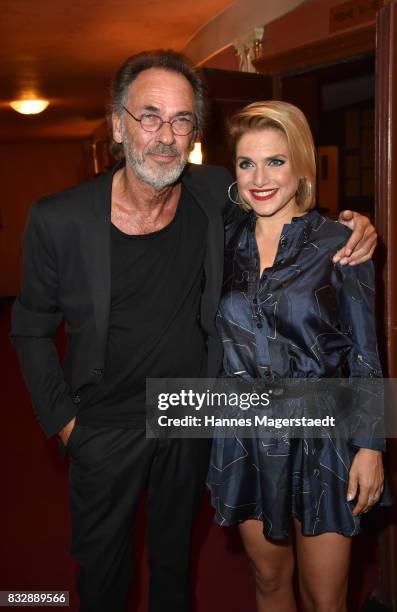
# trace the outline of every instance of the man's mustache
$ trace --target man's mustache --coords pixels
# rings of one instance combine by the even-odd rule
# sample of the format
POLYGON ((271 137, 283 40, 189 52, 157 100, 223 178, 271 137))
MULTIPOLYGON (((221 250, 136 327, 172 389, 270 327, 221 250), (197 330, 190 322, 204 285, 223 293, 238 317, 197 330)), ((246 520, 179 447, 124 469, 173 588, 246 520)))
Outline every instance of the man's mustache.
POLYGON ((160 143, 154 146, 150 147, 146 150, 146 154, 168 155, 172 155, 176 157, 180 157, 180 153, 176 147, 172 145, 165 145, 160 143))

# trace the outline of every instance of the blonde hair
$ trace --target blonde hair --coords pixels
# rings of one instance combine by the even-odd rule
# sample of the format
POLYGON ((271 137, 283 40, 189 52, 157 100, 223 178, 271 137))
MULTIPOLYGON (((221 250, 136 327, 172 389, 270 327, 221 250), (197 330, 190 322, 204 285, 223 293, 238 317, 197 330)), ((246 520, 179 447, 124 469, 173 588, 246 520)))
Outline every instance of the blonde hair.
MULTIPOLYGON (((309 210, 315 206, 316 188, 316 154, 312 134, 306 118, 300 109, 289 103, 281 101, 272 100, 255 102, 248 105, 232 117, 229 126, 229 134, 234 156, 235 154, 237 143, 246 132, 268 129, 277 129, 285 135, 289 150, 292 169, 296 176, 300 177, 296 197, 297 205, 304 211, 309 210)), ((250 210, 251 206, 239 197, 241 207, 246 210, 250 210)))

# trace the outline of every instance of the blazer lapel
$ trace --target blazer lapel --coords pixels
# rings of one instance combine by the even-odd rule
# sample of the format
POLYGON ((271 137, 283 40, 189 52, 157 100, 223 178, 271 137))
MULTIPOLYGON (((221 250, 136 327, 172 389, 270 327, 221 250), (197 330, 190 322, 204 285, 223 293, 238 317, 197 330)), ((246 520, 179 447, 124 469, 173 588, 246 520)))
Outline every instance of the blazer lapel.
POLYGON ((206 280, 205 287, 202 297, 202 314, 203 322, 207 319, 207 330, 212 326, 218 304, 220 299, 223 274, 224 246, 224 230, 223 221, 217 204, 212 201, 213 196, 203 183, 197 180, 193 181, 189 175, 185 174, 182 178, 182 182, 201 207, 208 219, 207 245, 204 266, 206 280), (209 316, 210 320, 206 318, 209 316))
POLYGON ((101 354, 105 354, 108 330, 111 296, 110 231, 112 182, 114 173, 118 167, 109 173, 102 175, 95 180, 93 187, 92 203, 90 219, 86 227, 86 245, 87 269, 91 271, 89 281, 93 300, 96 328, 100 344, 101 354))

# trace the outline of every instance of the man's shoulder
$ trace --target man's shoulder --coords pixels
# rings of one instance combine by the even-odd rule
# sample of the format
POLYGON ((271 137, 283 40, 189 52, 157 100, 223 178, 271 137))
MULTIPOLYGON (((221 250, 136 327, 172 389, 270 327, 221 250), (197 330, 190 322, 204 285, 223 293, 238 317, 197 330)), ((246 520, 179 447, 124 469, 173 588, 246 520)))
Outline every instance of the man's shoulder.
POLYGON ((36 214, 44 215, 46 218, 54 216, 57 217, 68 215, 82 214, 91 207, 94 199, 98 193, 107 188, 109 181, 111 181, 111 172, 72 186, 62 191, 44 195, 33 204, 32 209, 36 214))
POLYGON ((225 167, 206 164, 188 164, 185 169, 183 175, 183 181, 192 184, 199 184, 210 187, 216 185, 218 185, 222 187, 227 186, 231 183, 233 179, 231 174, 225 167))
POLYGON ((228 198, 228 187, 233 182, 233 178, 227 169, 220 166, 188 164, 182 176, 182 183, 201 204, 206 210, 208 214, 212 214, 217 210, 224 218, 231 204, 228 198))

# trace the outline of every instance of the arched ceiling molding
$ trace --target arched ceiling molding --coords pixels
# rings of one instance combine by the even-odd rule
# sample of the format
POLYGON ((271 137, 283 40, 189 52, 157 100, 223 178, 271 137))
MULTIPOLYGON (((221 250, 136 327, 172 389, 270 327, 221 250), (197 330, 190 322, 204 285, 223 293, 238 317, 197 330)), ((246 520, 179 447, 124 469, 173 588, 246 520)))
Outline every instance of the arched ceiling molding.
POLYGON ((236 0, 231 5, 213 18, 195 33, 182 51, 198 66, 234 42, 250 33, 255 27, 264 26, 294 9, 307 0, 236 0))

